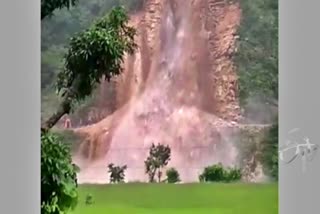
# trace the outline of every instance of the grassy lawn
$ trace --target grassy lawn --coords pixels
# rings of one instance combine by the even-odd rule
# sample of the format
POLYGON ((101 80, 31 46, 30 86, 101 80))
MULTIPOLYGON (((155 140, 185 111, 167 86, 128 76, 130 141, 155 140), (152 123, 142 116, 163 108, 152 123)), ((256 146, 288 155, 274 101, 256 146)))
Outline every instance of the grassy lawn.
POLYGON ((80 186, 80 200, 76 209, 72 214, 183 214, 274 214, 278 213, 278 184, 183 184, 179 185, 161 184, 122 184, 120 185, 84 185, 80 186), (91 205, 85 205, 85 199, 87 194, 92 194, 94 203, 91 205))

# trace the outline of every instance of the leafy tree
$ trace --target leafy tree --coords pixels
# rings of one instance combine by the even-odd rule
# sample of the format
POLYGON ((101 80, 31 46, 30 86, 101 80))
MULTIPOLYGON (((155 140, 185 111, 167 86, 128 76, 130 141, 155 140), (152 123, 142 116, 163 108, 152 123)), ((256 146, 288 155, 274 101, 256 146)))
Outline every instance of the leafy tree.
POLYGON ((180 182, 180 177, 178 172, 175 168, 171 168, 166 171, 167 181, 169 183, 175 183, 180 182))
POLYGON ((55 125, 63 115, 71 112, 73 104, 88 97, 100 82, 102 78, 109 80, 114 76, 119 74, 122 70, 121 66, 125 53, 133 53, 136 47, 134 40, 136 30, 128 25, 129 18, 126 12, 121 6, 112 10, 109 15, 97 21, 88 29, 71 38, 69 48, 65 56, 64 69, 58 74, 57 89, 63 100, 58 109, 49 119, 42 124, 42 131, 46 131, 55 125))
MULTIPOLYGON (((74 35, 90 27, 93 21, 101 18, 111 11, 112 8, 122 5, 130 12, 140 9, 142 6, 143 0, 92 0, 77 0, 75 6, 69 8, 65 7, 61 9, 56 9, 53 14, 54 15, 43 19, 41 25, 41 45, 42 67, 41 72, 44 77, 48 77, 46 82, 42 80, 41 88, 47 88, 51 89, 43 92, 53 100, 57 99, 56 98, 52 85, 56 80, 57 73, 61 70, 63 63, 62 59, 66 52, 66 47, 69 43, 69 39, 74 35)), ((46 112, 51 113, 50 109, 44 109, 46 112)), ((53 0, 47 2, 51 2, 53 0)))
POLYGON ((108 166, 109 170, 108 171, 110 174, 110 183, 116 183, 123 182, 125 178, 125 171, 127 168, 127 166, 126 165, 122 166, 114 166, 114 164, 109 164, 108 166))
POLYGON ((70 149, 67 144, 64 144, 55 134, 46 133, 41 135, 41 214, 57 214, 64 213, 72 209, 76 206, 78 198, 77 187, 77 183, 76 172, 79 170, 76 165, 72 164, 72 161, 70 153, 70 149))
MULTIPOLYGON (((79 169, 72 163, 70 148, 57 137, 49 131, 59 120, 63 115, 71 111, 71 106, 76 102, 84 99, 91 94, 92 91, 102 78, 110 79, 113 75, 118 75, 121 71, 121 63, 125 53, 132 53, 136 47, 134 40, 135 30, 128 26, 128 17, 125 10, 120 7, 114 9, 108 16, 104 17, 98 21, 90 28, 71 38, 69 47, 65 55, 63 70, 58 74, 57 88, 63 100, 56 113, 41 125, 41 132, 41 213, 46 214, 63 214, 74 208, 78 200, 77 185, 77 176, 76 174, 79 169)), ((51 16, 56 9, 67 8, 75 4, 78 0, 64 1, 41 0, 41 21, 46 17, 51 16)))
POLYGON ((145 165, 146 173, 148 174, 150 183, 155 181, 154 179, 157 172, 158 178, 158 182, 162 181, 161 180, 162 172, 162 168, 167 165, 170 160, 171 150, 169 146, 161 145, 163 144, 157 144, 159 145, 152 144, 152 145, 149 151, 149 155, 145 161, 145 165))
POLYGON ((41 20, 49 16, 52 16, 54 11, 57 9, 67 8, 69 9, 70 7, 75 5, 78 1, 79 0, 41 0, 41 20))

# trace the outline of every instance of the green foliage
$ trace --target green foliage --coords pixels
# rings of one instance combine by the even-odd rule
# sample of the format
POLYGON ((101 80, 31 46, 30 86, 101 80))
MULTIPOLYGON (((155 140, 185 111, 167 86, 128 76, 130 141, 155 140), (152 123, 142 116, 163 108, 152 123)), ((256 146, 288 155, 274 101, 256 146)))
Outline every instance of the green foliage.
POLYGON ((278 180, 278 123, 277 121, 270 129, 265 137, 264 142, 263 140, 262 156, 262 160, 265 173, 270 176, 275 180, 278 180))
POLYGON ((215 182, 224 180, 224 171, 223 167, 221 163, 219 163, 219 164, 211 166, 206 167, 203 172, 199 177, 199 180, 202 181, 206 182, 210 181, 212 182, 217 181, 215 182))
POLYGON ((90 205, 94 203, 93 198, 94 197, 90 194, 89 193, 86 197, 85 203, 86 205, 90 205))
POLYGON ((236 168, 232 168, 228 167, 230 168, 225 169, 224 174, 225 179, 223 179, 227 182, 237 181, 241 179, 242 175, 241 173, 241 169, 236 168))
POLYGON ((203 172, 199 177, 200 182, 228 182, 237 181, 241 179, 241 170, 236 168, 230 168, 224 169, 223 165, 220 163, 214 165, 206 167, 203 172))
POLYGON ((239 34, 238 45, 238 50, 235 57, 237 67, 239 74, 240 100, 244 105, 248 98, 257 96, 267 101, 278 99, 278 1, 272 0, 240 0, 240 4, 242 11, 242 18, 238 33, 239 34))
POLYGON ((123 59, 125 53, 133 53, 136 47, 134 40, 135 33, 135 29, 129 26, 128 25, 129 18, 126 12, 121 6, 112 10, 110 14, 96 22, 91 28, 71 38, 70 42, 70 46, 66 55, 65 56, 65 65, 63 70, 58 75, 57 87, 58 92, 62 92, 62 97, 71 92, 74 100, 82 100, 90 95, 102 78, 105 78, 109 80, 114 76, 119 74, 122 70, 121 66, 123 59))
POLYGON ((145 161, 145 169, 147 174, 148 174, 150 183, 151 182, 155 182, 154 178, 157 172, 158 178, 158 183, 159 181, 160 183, 162 174, 161 169, 168 164, 169 160, 170 162, 171 151, 170 147, 160 144, 157 145, 153 144, 152 145, 149 151, 149 155, 145 161))
MULTIPOLYGON (((41 25, 41 53, 42 57, 41 68, 41 79, 42 97, 45 98, 41 100, 42 116, 44 120, 52 115, 57 109, 56 105, 60 103, 53 87, 56 82, 58 73, 64 68, 64 57, 67 52, 67 47, 71 37, 89 28, 95 20, 105 17, 106 14, 110 12, 113 7, 123 5, 130 11, 137 10, 142 7, 143 0, 89 0, 78 0, 77 4, 72 7, 54 11, 54 16, 42 20, 41 25)), ((73 109, 78 109, 71 116, 77 118, 76 123, 80 122, 79 118, 85 123, 86 118, 84 116, 78 117, 81 115, 87 115, 91 108, 86 103, 81 106, 73 106, 73 109)), ((105 93, 113 93, 113 86, 108 86, 105 93)), ((103 106, 104 109, 114 109, 108 106, 103 106)), ((94 105, 95 105, 99 102, 95 98, 94 105)), ((112 104, 110 99, 108 102, 112 104)))
POLYGON ((41 214, 63 214, 73 209, 76 205, 78 200, 77 183, 77 177, 76 173, 79 169, 76 165, 72 164, 72 161, 69 147, 65 144, 55 135, 50 133, 46 133, 41 135, 41 214))
POLYGON ((63 8, 54 12, 54 16, 50 17, 50 19, 43 19, 41 25, 41 34, 42 64, 41 71, 42 75, 47 81, 42 81, 42 88, 51 87, 53 82, 55 82, 56 75, 63 66, 63 57, 66 51, 65 48, 72 36, 90 27, 94 21, 103 17, 114 7, 124 5, 129 11, 136 10, 142 7, 143 0, 124 0, 126 1, 116 0, 77 0, 77 4, 69 9, 63 8), (47 76, 54 77, 51 79, 47 76), (57 67, 57 59, 59 63, 57 67))
POLYGON ((125 176, 125 171, 127 168, 127 166, 126 165, 122 166, 114 166, 114 164, 109 164, 108 166, 109 170, 108 171, 110 174, 110 183, 117 183, 124 182, 125 176))
POLYGON ((68 8, 68 9, 76 4, 78 0, 41 0, 41 19, 44 19, 45 17, 52 16, 54 11, 57 9, 68 8))
MULTIPOLYGON (((60 111, 49 124, 54 123, 59 116, 69 112, 70 99, 74 99, 80 101, 91 94, 96 85, 103 77, 109 80, 113 76, 121 73, 121 64, 125 53, 132 53, 136 47, 134 40, 135 30, 128 26, 128 17, 124 8, 115 8, 109 15, 99 20, 89 29, 71 38, 69 48, 65 55, 63 70, 58 75, 57 88, 67 100, 63 101, 63 112, 60 111)), ((46 214, 64 214, 71 210, 76 206, 78 198, 77 187, 77 173, 80 169, 72 162, 69 145, 65 143, 56 135, 49 132, 42 132, 41 141, 41 213, 46 214)), ((59 57, 65 49, 57 48, 57 55, 52 51, 45 52, 53 48, 50 46, 42 48, 42 69, 46 71, 42 74, 43 80, 42 85, 50 85, 50 78, 55 77, 56 72, 61 64, 59 57)), ((76 3, 78 0, 56 1, 47 0, 41 2, 42 11, 41 14, 41 19, 52 15, 55 9, 68 8, 76 3)), ((117 181, 123 177, 123 173, 120 173, 120 178, 116 178, 117 181)), ((124 172, 125 167, 119 168, 124 172)))
POLYGON ((178 172, 175 168, 171 168, 166 171, 167 181, 169 183, 175 183, 180 182, 180 177, 178 172))

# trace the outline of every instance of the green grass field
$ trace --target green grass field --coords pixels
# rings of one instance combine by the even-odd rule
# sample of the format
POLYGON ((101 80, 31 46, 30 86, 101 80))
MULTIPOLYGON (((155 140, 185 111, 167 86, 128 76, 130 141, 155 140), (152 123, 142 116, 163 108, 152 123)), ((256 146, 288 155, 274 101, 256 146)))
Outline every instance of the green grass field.
POLYGON ((84 185, 80 186, 80 200, 78 205, 73 214, 183 214, 274 214, 278 213, 278 184, 182 184, 178 185, 162 184, 122 184, 120 185, 84 185), (85 205, 85 199, 88 194, 92 194, 94 203, 90 205, 85 205))

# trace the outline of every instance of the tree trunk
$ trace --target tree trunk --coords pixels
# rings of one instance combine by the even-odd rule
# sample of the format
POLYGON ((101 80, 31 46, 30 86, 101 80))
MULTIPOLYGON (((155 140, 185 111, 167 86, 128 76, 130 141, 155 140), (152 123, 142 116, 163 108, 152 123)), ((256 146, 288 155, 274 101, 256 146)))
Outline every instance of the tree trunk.
POLYGON ((157 169, 155 169, 150 172, 149 177, 150 183, 151 183, 155 182, 155 178, 156 172, 157 169))
POLYGON ((71 92, 67 92, 64 99, 58 108, 58 110, 47 120, 42 124, 41 125, 41 133, 46 132, 50 129, 66 114, 70 113, 71 109, 72 100, 73 97, 71 92))
POLYGON ((158 170, 158 183, 162 182, 161 181, 162 172, 160 168, 158 170))

